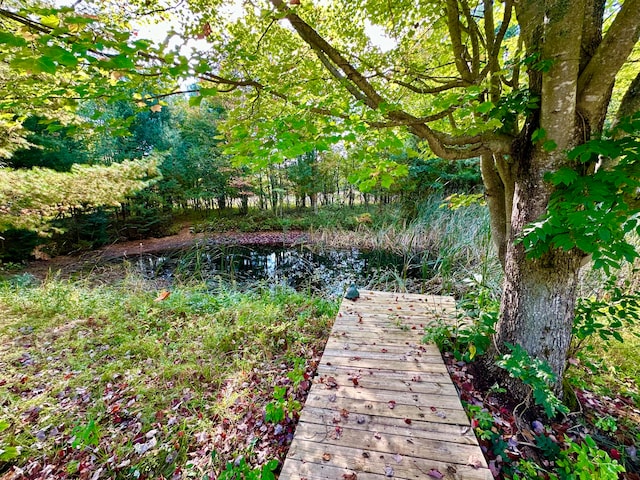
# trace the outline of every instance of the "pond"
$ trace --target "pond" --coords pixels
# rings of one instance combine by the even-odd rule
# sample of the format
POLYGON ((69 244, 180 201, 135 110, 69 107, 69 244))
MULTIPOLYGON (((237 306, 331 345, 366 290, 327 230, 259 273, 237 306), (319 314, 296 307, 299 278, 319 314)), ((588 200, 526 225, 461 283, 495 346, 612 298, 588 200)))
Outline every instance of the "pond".
POLYGON ((223 246, 217 245, 195 247, 190 249, 155 255, 140 255, 135 261, 135 266, 147 278, 163 279, 169 282, 179 279, 196 277, 213 284, 220 283, 232 283, 243 285, 265 282, 272 285, 284 284, 296 289, 333 296, 340 296, 351 282, 361 287, 389 288, 390 284, 406 288, 429 276, 418 256, 407 257, 382 250, 367 251, 356 249, 322 249, 306 246, 287 247, 267 246, 223 246))

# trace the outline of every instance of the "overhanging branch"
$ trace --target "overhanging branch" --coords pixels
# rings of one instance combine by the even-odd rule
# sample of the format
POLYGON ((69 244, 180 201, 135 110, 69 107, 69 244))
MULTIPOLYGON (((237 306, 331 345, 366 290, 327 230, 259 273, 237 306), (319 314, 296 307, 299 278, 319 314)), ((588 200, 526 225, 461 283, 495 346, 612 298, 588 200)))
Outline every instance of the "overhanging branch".
POLYGON ((578 106, 589 120, 597 115, 605 106, 608 101, 608 96, 615 81, 616 75, 631 53, 640 36, 640 0, 626 0, 591 59, 580 75, 578 83, 578 106))

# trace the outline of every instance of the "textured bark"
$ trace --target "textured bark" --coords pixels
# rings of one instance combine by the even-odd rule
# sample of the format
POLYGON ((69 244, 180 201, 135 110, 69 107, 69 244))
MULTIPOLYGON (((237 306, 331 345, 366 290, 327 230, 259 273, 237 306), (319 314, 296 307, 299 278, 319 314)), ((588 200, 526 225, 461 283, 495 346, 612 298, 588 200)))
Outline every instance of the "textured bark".
POLYGON ((616 123, 622 119, 630 116, 640 111, 640 70, 637 75, 633 80, 625 93, 615 119, 616 123))
MULTIPOLYGON (((505 268, 505 282, 501 310, 501 321, 495 339, 497 345, 501 346, 507 343, 520 345, 533 357, 547 362, 559 380, 563 378, 566 361, 566 353, 570 345, 579 268, 582 256, 577 252, 557 252, 544 258, 533 261, 525 259, 522 250, 509 254, 505 268)), ((561 383, 559 381, 555 387, 556 394, 561 395, 561 383)))
MULTIPOLYGON (((537 2, 522 3, 518 12, 519 19, 534 19, 544 15, 544 24, 531 27, 524 40, 529 51, 541 51, 543 60, 552 60, 551 67, 538 78, 531 72, 542 96, 539 117, 531 117, 529 129, 524 128, 526 148, 516 152, 515 163, 513 200, 509 239, 506 244, 505 273, 500 319, 496 328, 495 344, 499 354, 504 352, 504 343, 519 344, 533 357, 547 362, 557 376, 556 393, 561 394, 561 381, 564 371, 567 351, 570 344, 574 312, 575 292, 582 254, 576 251, 565 252, 552 251, 541 258, 533 260, 527 259, 522 245, 516 243, 525 226, 545 213, 553 188, 544 178, 544 174, 568 163, 565 152, 581 141, 580 131, 576 127, 576 105, 582 26, 574 17, 581 18, 585 2, 567 2, 548 2, 544 13, 537 2), (554 149, 546 149, 538 142, 532 144, 527 138, 538 123, 546 132, 546 140, 553 140, 558 146, 554 149)), ((518 391, 516 397, 523 398, 527 388, 510 381, 510 389, 518 391)))
POLYGON ((490 223, 492 238, 497 251, 499 260, 504 270, 507 244, 508 223, 511 211, 507 209, 507 200, 505 186, 498 172, 493 155, 489 154, 484 154, 481 158, 481 171, 487 204, 491 213, 490 218, 490 223))

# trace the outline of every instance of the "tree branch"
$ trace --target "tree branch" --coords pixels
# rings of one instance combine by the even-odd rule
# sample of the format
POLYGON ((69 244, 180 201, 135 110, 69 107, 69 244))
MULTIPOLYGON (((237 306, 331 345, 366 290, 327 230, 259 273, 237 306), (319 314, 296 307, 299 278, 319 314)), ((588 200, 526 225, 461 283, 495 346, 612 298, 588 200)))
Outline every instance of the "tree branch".
POLYGON ((616 114, 615 122, 616 124, 622 119, 630 116, 640 111, 640 70, 629 86, 623 97, 619 108, 616 114))
MULTIPOLYGON (((364 100, 366 105, 373 109, 377 109, 380 104, 384 102, 383 98, 362 74, 345 59, 339 51, 332 46, 323 38, 309 25, 305 22, 288 7, 283 0, 271 0, 271 3, 276 7, 279 12, 283 13, 300 36, 314 51, 323 54, 341 70, 346 78, 359 88, 365 98, 364 100)), ((338 78, 338 80, 343 80, 343 78, 338 78)))
MULTIPOLYGON (((453 136, 434 131, 426 124, 427 120, 416 117, 402 110, 390 110, 384 115, 392 121, 391 125, 406 125, 412 133, 426 140, 435 154, 443 158, 452 160, 476 157, 495 148, 500 152, 510 152, 511 138, 507 141, 502 137, 494 134, 483 136, 453 136)), ((365 104, 375 111, 385 100, 361 73, 347 61, 343 55, 323 38, 310 26, 297 15, 281 0, 270 0, 276 9, 285 16, 300 36, 318 55, 321 62, 324 55, 333 65, 329 70, 334 76, 338 69, 344 73, 335 78, 344 82, 345 78, 358 88, 364 98, 365 104)), ((456 17, 455 27, 458 32, 454 35, 460 39, 460 24, 456 17)), ((465 60, 461 58, 469 77, 471 73, 465 60)), ((457 13, 457 0, 453 1, 457 13)), ((459 46, 464 50, 460 40, 459 46)), ((378 122, 369 122, 373 125, 378 122)))
POLYGON ((485 187, 485 193, 486 201, 491 212, 490 221, 491 235, 497 251, 499 260, 504 269, 508 234, 510 223, 510 211, 507 212, 506 194, 504 185, 496 168, 494 157, 490 153, 486 153, 481 156, 481 160, 480 164, 483 183, 485 187))
POLYGON ((465 87, 470 85, 469 83, 461 79, 455 80, 448 83, 443 84, 437 87, 420 87, 413 85, 410 83, 399 80, 390 79, 391 82, 404 87, 416 93, 423 94, 433 94, 438 93, 454 88, 461 87, 465 87))
POLYGON ((471 83, 473 82, 473 78, 465 57, 465 48, 462 42, 462 37, 460 21, 460 13, 458 7, 457 0, 447 0, 446 4, 447 22, 456 67, 462 78, 466 81, 471 83))
POLYGON ((471 71, 475 77, 480 73, 480 44, 481 42, 486 49, 486 42, 481 33, 472 15, 468 4, 465 0, 461 0, 462 9, 469 26, 468 30, 469 30, 468 34, 471 41, 472 52, 471 65, 471 71))
POLYGON ((578 107, 591 124, 595 123, 594 120, 606 105, 615 80, 616 75, 631 53, 640 36, 640 0, 626 0, 591 59, 580 75, 578 83, 578 107))

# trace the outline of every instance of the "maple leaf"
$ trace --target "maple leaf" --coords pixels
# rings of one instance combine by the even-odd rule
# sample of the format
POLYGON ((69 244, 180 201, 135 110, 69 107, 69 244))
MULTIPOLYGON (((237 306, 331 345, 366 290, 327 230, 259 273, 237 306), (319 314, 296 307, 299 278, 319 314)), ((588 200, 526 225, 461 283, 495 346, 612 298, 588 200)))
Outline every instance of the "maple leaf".
POLYGON ((325 383, 327 389, 336 389, 338 388, 338 384, 335 378, 331 376, 326 378, 324 383, 325 383))

